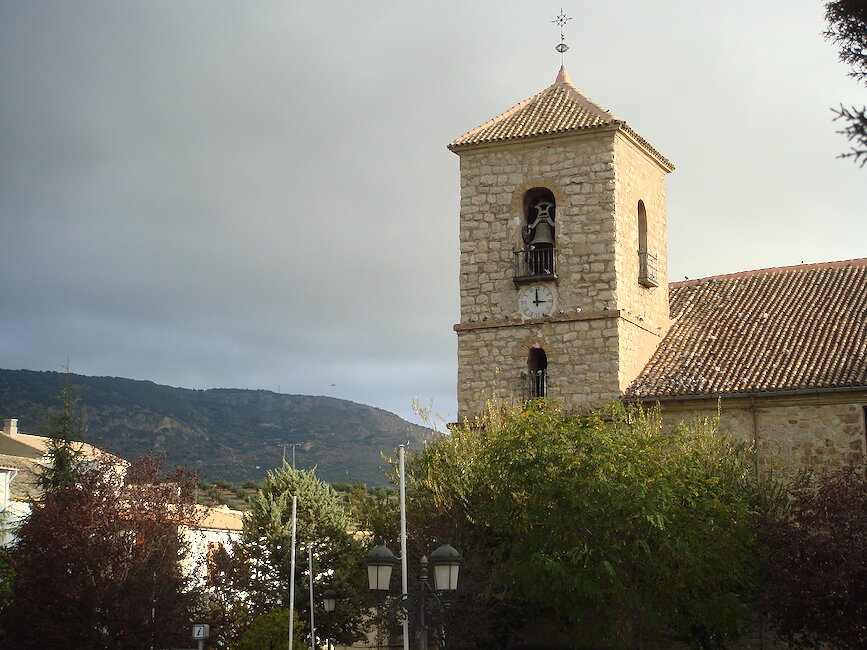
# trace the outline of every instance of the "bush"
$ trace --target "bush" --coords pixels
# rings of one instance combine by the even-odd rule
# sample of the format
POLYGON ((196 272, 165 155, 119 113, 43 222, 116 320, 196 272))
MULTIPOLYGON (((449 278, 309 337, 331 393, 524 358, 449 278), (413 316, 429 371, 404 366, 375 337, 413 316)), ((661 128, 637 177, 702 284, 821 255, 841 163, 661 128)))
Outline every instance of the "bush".
POLYGON ((585 416, 568 413, 552 402, 536 401, 517 408, 492 408, 484 419, 457 427, 410 457, 407 465, 412 555, 429 552, 434 536, 452 533, 453 545, 464 554, 461 591, 448 614, 447 636, 470 647, 496 647, 510 626, 545 626, 545 636, 560 635, 582 645, 641 647, 674 637, 699 647, 722 646, 736 638, 749 620, 761 574, 754 514, 775 504, 780 487, 772 483, 756 484, 751 450, 717 434, 715 421, 665 429, 658 412, 615 404, 585 416))
POLYGON ((834 646, 843 650, 867 647, 867 478, 864 467, 852 465, 822 475, 793 492, 791 507, 782 516, 765 517, 761 536, 770 572, 770 585, 763 602, 763 609, 775 630, 797 647, 834 646))

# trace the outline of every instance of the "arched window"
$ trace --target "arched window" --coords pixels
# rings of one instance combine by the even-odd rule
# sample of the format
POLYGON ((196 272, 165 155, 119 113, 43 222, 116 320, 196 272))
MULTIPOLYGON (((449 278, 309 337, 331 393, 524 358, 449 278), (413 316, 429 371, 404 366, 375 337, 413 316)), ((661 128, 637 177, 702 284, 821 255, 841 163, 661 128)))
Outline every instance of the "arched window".
POLYGON ((531 348, 529 352, 527 364, 528 368, 527 373, 522 373, 522 377, 524 381, 524 393, 526 399, 541 398, 546 396, 547 392, 547 356, 544 350, 540 348, 531 348))
POLYGON ((556 201, 552 192, 546 188, 536 187, 525 192, 523 203, 523 222, 521 231, 524 247, 515 253, 515 277, 523 279, 555 278, 555 236, 556 201))
POLYGON ((639 199, 637 213, 638 243, 639 272, 638 275, 638 283, 646 287, 654 287, 658 286, 657 277, 657 257, 651 253, 648 247, 647 216, 644 202, 639 199))

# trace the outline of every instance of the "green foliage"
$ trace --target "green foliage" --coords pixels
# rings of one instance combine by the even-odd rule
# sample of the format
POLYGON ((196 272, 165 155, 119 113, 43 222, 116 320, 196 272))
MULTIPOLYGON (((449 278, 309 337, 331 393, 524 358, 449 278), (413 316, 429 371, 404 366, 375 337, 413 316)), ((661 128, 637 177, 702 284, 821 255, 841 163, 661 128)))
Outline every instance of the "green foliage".
MULTIPOLYGON (((825 5, 828 28, 825 33, 825 37, 840 46, 839 59, 851 67, 850 75, 862 84, 867 85, 867 4, 862 0, 832 0, 825 5)), ((867 107, 846 107, 841 104, 840 109, 833 109, 836 116, 834 120, 842 120, 846 125, 839 133, 845 135, 852 144, 850 151, 839 157, 851 158, 863 167, 867 160, 867 107)))
POLYGON ((754 514, 777 503, 780 491, 771 483, 756 485, 749 451, 717 435, 713 421, 665 431, 657 413, 615 404, 584 417, 567 413, 553 404, 538 400, 521 409, 492 409, 481 421, 454 428, 452 435, 433 442, 409 462, 410 506, 422 529, 429 518, 451 531, 467 562, 473 552, 487 556, 478 573, 490 572, 490 579, 474 586, 474 602, 482 605, 488 592, 494 601, 519 603, 531 621, 546 621, 584 643, 633 647, 670 635, 698 647, 721 647, 738 635, 761 584, 754 514))
MULTIPOLYGON (((289 650, 288 633, 290 625, 289 618, 289 610, 282 608, 276 608, 266 614, 255 617, 236 645, 236 650, 289 650)), ((293 647, 299 650, 309 650, 308 637, 309 631, 304 621, 300 621, 296 618, 293 623, 294 634, 293 647)))
POLYGON ((384 499, 372 493, 360 484, 356 484, 348 495, 350 508, 354 519, 363 531, 371 531, 376 539, 397 540, 399 526, 399 512, 397 500, 389 499, 384 499))
POLYGON ((38 477, 38 484, 43 492, 49 492, 72 484, 80 468, 81 462, 81 453, 75 441, 79 441, 83 433, 82 417, 78 405, 78 399, 72 388, 69 373, 65 376, 59 399, 60 403, 58 411, 52 415, 45 433, 48 438, 46 456, 50 462, 43 468, 38 477))
POLYGON ((298 621, 309 620, 309 592, 308 549, 313 547, 314 565, 314 588, 319 594, 330 585, 341 594, 334 620, 335 637, 340 643, 350 644, 363 638, 362 613, 367 607, 366 573, 364 568, 362 547, 349 532, 350 521, 334 490, 317 478, 312 470, 295 470, 285 463, 282 468, 269 472, 259 492, 252 501, 252 509, 245 523, 242 542, 234 555, 239 561, 230 588, 250 595, 243 604, 248 618, 266 615, 276 607, 288 605, 290 580, 292 496, 297 496, 295 607, 298 621))

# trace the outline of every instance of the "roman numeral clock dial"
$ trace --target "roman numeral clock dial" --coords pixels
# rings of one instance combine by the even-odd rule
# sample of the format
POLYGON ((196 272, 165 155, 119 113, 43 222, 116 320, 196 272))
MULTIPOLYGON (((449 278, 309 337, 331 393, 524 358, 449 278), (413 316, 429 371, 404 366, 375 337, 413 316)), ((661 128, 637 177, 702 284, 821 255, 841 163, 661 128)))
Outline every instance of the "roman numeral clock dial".
POLYGON ((520 294, 519 301, 522 312, 529 318, 542 318, 550 316, 554 310, 554 295, 551 289, 545 285, 538 284, 526 287, 520 294))

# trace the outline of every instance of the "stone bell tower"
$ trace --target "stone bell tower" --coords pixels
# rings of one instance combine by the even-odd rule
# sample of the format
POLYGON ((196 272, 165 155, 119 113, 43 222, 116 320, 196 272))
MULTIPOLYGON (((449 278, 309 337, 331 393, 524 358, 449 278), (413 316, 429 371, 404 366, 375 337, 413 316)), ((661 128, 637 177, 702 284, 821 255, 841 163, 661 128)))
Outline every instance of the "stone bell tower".
POLYGON ((461 420, 481 411, 489 398, 508 401, 548 396, 573 409, 597 405, 618 397, 647 362, 669 326, 664 177, 674 166, 623 121, 593 103, 572 84, 565 68, 561 68, 553 85, 453 141, 448 147, 460 157, 461 193, 460 224, 460 322, 454 326, 458 336, 458 415, 461 420))

